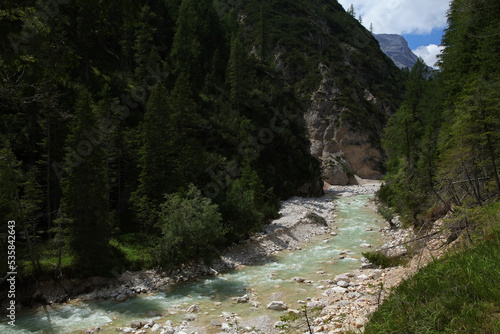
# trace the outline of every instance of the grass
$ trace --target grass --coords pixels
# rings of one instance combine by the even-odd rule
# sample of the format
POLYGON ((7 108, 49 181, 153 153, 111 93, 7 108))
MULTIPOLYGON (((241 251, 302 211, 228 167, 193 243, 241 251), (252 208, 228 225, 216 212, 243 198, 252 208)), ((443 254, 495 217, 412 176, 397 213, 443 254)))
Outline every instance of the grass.
POLYGON ((151 252, 152 247, 146 236, 141 237, 134 234, 125 234, 112 239, 111 238, 110 244, 117 252, 116 257, 121 257, 119 262, 129 270, 138 270, 149 269, 154 266, 154 258, 151 252))
MULTIPOLYGON (((150 250, 155 248, 152 244, 151 237, 131 234, 127 234, 114 237, 110 240, 111 252, 113 259, 113 268, 109 269, 119 271, 124 269, 131 270, 141 270, 153 268, 155 263, 154 256, 150 250)), ((48 276, 52 275, 57 267, 58 261, 57 249, 52 249, 49 244, 41 244, 38 249, 40 256, 40 263, 41 271, 36 276, 33 271, 33 267, 30 260, 27 251, 20 252, 18 256, 20 265, 18 269, 19 275, 23 277, 40 276, 48 276)), ((62 250, 61 259, 61 263, 60 272, 71 275, 78 275, 78 269, 74 266, 72 253, 71 255, 66 248, 62 250)))
POLYGON ((483 239, 471 248, 447 255, 423 268, 412 278, 401 283, 374 314, 364 333, 500 333, 500 262, 500 230, 498 226, 486 234, 483 239))

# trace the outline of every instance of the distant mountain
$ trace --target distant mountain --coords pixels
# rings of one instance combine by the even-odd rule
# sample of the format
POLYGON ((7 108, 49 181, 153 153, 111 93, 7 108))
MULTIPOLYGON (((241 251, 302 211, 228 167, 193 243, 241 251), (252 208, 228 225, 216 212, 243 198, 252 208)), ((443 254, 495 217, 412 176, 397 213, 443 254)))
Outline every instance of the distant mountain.
POLYGON ((407 68, 411 69, 416 62, 417 62, 418 58, 411 50, 408 45, 408 43, 403 36, 395 34, 374 34, 374 36, 378 41, 382 50, 387 56, 391 58, 398 67, 402 69, 407 68))

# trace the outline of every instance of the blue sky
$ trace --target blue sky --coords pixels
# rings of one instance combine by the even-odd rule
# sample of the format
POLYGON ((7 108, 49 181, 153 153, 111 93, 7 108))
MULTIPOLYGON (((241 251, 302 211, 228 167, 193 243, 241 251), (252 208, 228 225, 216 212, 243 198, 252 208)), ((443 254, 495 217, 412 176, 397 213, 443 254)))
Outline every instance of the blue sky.
POLYGON ((413 52, 424 59, 429 66, 434 66, 436 60, 436 56, 443 50, 440 46, 442 33, 447 24, 446 14, 449 8, 450 0, 365 0, 337 0, 346 10, 353 4, 357 18, 361 15, 363 24, 368 29, 372 24, 374 33, 378 33, 399 34, 404 36, 413 52))
POLYGON ((408 42, 410 49, 414 50, 421 46, 426 45, 434 44, 436 45, 440 45, 443 32, 444 28, 434 28, 430 34, 421 35, 419 34, 402 34, 408 42))

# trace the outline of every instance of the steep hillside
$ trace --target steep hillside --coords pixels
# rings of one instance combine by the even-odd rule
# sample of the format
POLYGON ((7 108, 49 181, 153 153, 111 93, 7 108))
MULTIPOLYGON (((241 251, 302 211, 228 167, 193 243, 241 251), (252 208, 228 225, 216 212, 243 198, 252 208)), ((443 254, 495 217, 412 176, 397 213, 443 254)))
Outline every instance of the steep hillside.
POLYGON ((257 57, 271 59, 277 68, 283 72, 288 85, 292 86, 301 98, 311 142, 311 154, 322 161, 324 179, 331 184, 348 184, 355 174, 363 178, 380 178, 384 171, 384 153, 380 145, 380 133, 389 115, 396 109, 401 90, 401 74, 394 64, 380 49, 374 37, 334 0, 316 1, 273 1, 265 4, 255 1, 236 1, 232 7, 226 6, 221 8, 236 11, 240 22, 245 28, 246 45, 249 51, 257 57))

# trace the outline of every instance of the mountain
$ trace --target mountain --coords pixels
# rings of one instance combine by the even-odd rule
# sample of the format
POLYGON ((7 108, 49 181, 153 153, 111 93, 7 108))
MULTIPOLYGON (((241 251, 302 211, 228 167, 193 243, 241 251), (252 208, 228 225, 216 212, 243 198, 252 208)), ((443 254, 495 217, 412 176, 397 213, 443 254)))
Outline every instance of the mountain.
POLYGON ((364 178, 381 178, 384 172, 385 154, 380 144, 380 133, 388 118, 396 109, 400 94, 401 73, 391 60, 381 51, 377 41, 359 22, 345 11, 335 0, 316 1, 279 1, 262 4, 256 1, 238 1, 235 10, 245 31, 245 41, 249 52, 257 57, 265 57, 282 71, 286 85, 291 86, 301 99, 305 119, 311 142, 311 154, 322 162, 323 179, 332 184, 346 184, 354 181, 354 174, 364 178))
POLYGON ((378 41, 383 52, 392 59, 397 66, 401 69, 406 68, 411 69, 418 59, 418 58, 412 51, 409 47, 407 42, 403 36, 395 34, 374 34, 374 36, 378 41))

